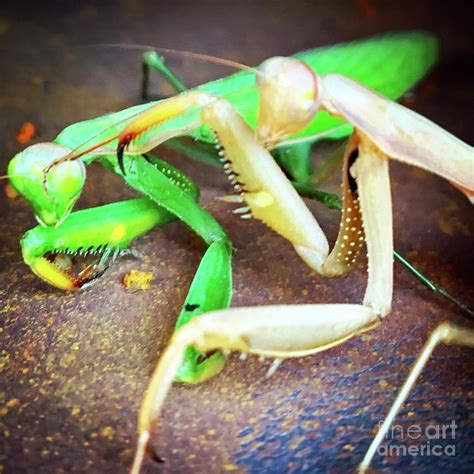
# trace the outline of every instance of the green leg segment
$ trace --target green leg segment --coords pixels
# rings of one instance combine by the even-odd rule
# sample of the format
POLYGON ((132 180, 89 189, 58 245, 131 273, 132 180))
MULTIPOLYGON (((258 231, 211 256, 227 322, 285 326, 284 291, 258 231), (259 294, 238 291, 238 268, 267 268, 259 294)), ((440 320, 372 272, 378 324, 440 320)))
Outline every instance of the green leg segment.
MULTIPOLYGON (((232 285, 231 260, 232 252, 231 242, 217 221, 190 197, 177 188, 150 162, 142 158, 127 161, 127 168, 125 178, 129 185, 175 215, 197 233, 209 246, 200 264, 176 324, 177 329, 188 322, 193 318, 206 312, 229 307, 231 301, 232 285)), ((221 352, 217 352, 208 357, 192 348, 188 348, 176 379, 188 383, 195 383, 203 381, 213 376, 224 367, 225 357, 221 352)))
POLYGON ((297 182, 302 183, 310 182, 312 173, 311 160, 311 154, 312 142, 303 142, 291 146, 278 148, 272 152, 275 159, 279 165, 286 173, 290 178, 297 182))
MULTIPOLYGON (((212 243, 209 247, 201 261, 176 324, 176 330, 198 315, 211 311, 229 307, 231 302, 232 284, 231 252, 227 241, 220 240, 212 243)), ((176 380, 188 383, 199 383, 213 376, 223 368, 225 363, 225 356, 220 352, 216 352, 206 358, 203 354, 192 347, 188 347, 185 352, 183 362, 176 375, 176 380)))
POLYGON ((176 76, 172 70, 165 65, 164 58, 158 55, 155 51, 150 51, 143 54, 142 74, 141 91, 141 96, 142 100, 148 100, 149 76, 150 68, 156 71, 168 82, 176 89, 178 93, 188 90, 184 83, 176 76))

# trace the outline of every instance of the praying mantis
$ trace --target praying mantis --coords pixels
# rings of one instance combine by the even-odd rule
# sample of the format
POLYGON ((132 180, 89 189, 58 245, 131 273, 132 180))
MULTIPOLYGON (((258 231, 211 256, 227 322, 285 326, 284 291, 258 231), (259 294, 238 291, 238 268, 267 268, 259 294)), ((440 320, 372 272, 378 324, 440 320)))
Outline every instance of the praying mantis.
MULTIPOLYGON (((299 356, 325 349, 371 327, 389 312, 391 293, 391 241, 390 202, 385 155, 395 153, 397 144, 385 143, 383 157, 374 147, 384 137, 370 135, 366 127, 351 139, 345 154, 343 223, 353 224, 336 242, 336 252, 327 259, 325 238, 285 179, 268 160, 268 154, 255 142, 248 128, 224 101, 199 91, 184 94, 154 106, 139 106, 104 120, 87 123, 85 136, 79 137, 73 127, 65 130, 56 141, 62 145, 42 145, 27 150, 10 164, 9 173, 16 188, 29 199, 41 223, 58 227, 38 228, 25 236, 23 243, 25 260, 37 274, 50 283, 65 289, 70 289, 88 284, 104 271, 110 257, 119 253, 136 237, 157 224, 169 221, 171 212, 200 234, 209 246, 190 289, 178 322, 180 328, 160 361, 144 402, 140 423, 140 442, 134 470, 138 470, 151 430, 151 423, 156 422, 163 399, 178 369, 178 380, 197 382, 215 375, 222 367, 225 357, 220 351, 198 364, 198 352, 191 345, 203 352, 216 349, 229 349, 280 357, 299 356), (218 135, 228 154, 242 143, 252 143, 252 156, 263 156, 264 170, 274 181, 270 187, 260 179, 261 173, 249 163, 240 164, 240 155, 223 164, 237 191, 241 192, 253 216, 264 221, 295 244, 296 251, 309 266, 323 274, 341 274, 348 270, 355 252, 350 249, 350 244, 358 245, 364 232, 357 209, 361 206, 364 214, 375 216, 375 222, 365 221, 365 232, 376 249, 369 247, 369 266, 372 270, 364 305, 347 305, 349 316, 341 315, 342 305, 269 307, 227 310, 221 318, 219 313, 207 314, 186 325, 190 318, 227 307, 230 302, 231 283, 230 264, 231 243, 215 220, 195 204, 197 188, 176 170, 155 158, 129 160, 129 156, 139 156, 168 138, 184 134, 200 134, 203 140, 212 140, 212 134, 195 122, 200 118, 215 131, 224 126, 218 115, 223 113, 246 137, 234 144, 232 137, 225 137, 225 127, 218 135), (86 179, 84 166, 97 157, 149 199, 102 210, 104 241, 98 242, 96 234, 88 241, 86 212, 67 217, 86 179), (79 248, 103 253, 100 261, 76 279, 66 276, 41 256, 48 251, 79 248), (381 171, 374 191, 363 164, 368 155, 381 171), (316 330, 322 340, 308 342, 299 340, 300 329, 306 325, 305 335, 316 330), (284 331, 286 342, 262 337, 266 331, 284 331), (384 196, 382 208, 373 208, 372 191, 384 196), (326 327, 313 326, 321 322, 314 312, 327 312, 326 327), (122 225, 139 214, 146 216, 139 224, 122 225), (279 188, 283 202, 277 206, 272 191, 279 188), (169 212, 159 212, 150 200, 165 208, 169 212), (109 126, 111 119, 116 121, 119 134, 109 126), (299 225, 306 227, 299 236, 294 230, 299 225), (287 229, 296 212, 300 219, 287 229), (263 326, 258 329, 252 319, 261 319, 263 326), (295 330, 286 324, 291 313, 295 330), (369 193, 358 202, 360 189, 369 193), (119 161, 113 153, 118 139, 119 161), (248 190, 248 186, 257 186, 258 191, 248 190), (381 242, 378 235, 384 235, 387 242, 381 242), (277 207, 277 214, 266 212, 277 207), (186 348, 183 366, 181 354, 186 348)), ((317 77, 298 61, 279 59, 266 64, 267 69, 257 75, 262 95, 257 133, 268 148, 298 132, 314 134, 315 126, 313 119, 321 94, 323 108, 360 126, 361 117, 339 99, 339 91, 344 88, 343 96, 366 112, 376 102, 380 108, 391 104, 348 80, 335 76, 317 77), (289 95, 287 86, 282 86, 289 104, 274 102, 281 92, 280 71, 289 71, 291 85, 302 79, 302 88, 289 95), (303 112, 297 111, 288 123, 277 123, 282 110, 289 109, 303 97, 303 112), (271 112, 261 112, 266 106, 271 112)), ((459 161, 440 173, 436 164, 419 157, 417 164, 447 177, 465 189, 472 190, 469 174, 473 151, 436 128, 446 140, 434 144, 446 147, 446 152, 457 146, 459 161)), ((377 122, 380 111, 375 108, 369 123, 377 122)), ((432 134, 432 123, 424 123, 426 134, 432 134)), ((406 109, 394 108, 389 112, 406 114, 406 109)), ((408 115, 418 127, 420 116, 408 115)), ((328 136, 347 135, 347 128, 328 136)), ((417 77, 410 79, 401 89, 408 87, 417 77)), ((231 201, 242 201, 242 196, 234 196, 231 201)), ((313 57, 324 56, 320 50, 313 57)))

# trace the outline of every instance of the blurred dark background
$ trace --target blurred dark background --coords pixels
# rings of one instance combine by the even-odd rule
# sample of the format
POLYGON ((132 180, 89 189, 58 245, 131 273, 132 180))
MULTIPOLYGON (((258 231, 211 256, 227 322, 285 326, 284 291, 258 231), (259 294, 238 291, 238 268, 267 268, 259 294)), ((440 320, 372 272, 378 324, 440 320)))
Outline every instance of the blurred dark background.
MULTIPOLYGON (((256 65, 268 56, 290 54, 303 49, 362 38, 394 30, 425 29, 440 38, 440 62, 410 98, 409 105, 472 145, 473 141, 473 1, 405 1, 98 1, 14 2, 2 0, 0 10, 0 174, 4 174, 9 159, 24 147, 14 139, 22 122, 31 121, 38 131, 31 143, 52 140, 66 125, 139 102, 140 53, 128 50, 110 50, 91 45, 113 42, 144 44, 201 52, 256 65)), ((204 249, 200 240, 178 222, 144 237, 136 246, 146 257, 140 262, 124 258, 94 287, 77 294, 61 293, 38 280, 23 263, 18 241, 25 230, 35 225, 30 209, 22 200, 6 200, 2 191, 0 233, 0 472, 127 472, 133 454, 137 408, 158 355, 168 340, 179 308, 204 249), (148 292, 127 293, 120 282, 124 273, 134 268, 155 272, 153 288, 148 292)), ((168 462, 162 467, 147 463, 146 472, 353 472, 373 436, 373 427, 382 419, 428 333, 443 320, 469 324, 456 307, 428 291, 397 263, 392 314, 381 327, 342 346, 310 358, 285 362, 270 380, 263 378, 270 362, 240 361, 234 355, 224 373, 200 387, 175 386, 164 410, 162 432, 154 443, 168 462)), ((174 153, 162 154, 197 180, 203 190, 203 203, 226 228, 235 245, 235 305, 253 304, 360 301, 366 283, 363 265, 345 280, 325 280, 307 270, 286 243, 257 223, 237 220, 215 197, 226 193, 227 185, 221 174, 174 153)), ((392 167, 396 247, 438 282, 473 306, 472 237, 474 230, 471 207, 460 193, 438 177, 394 163, 392 167)), ((474 468, 473 378, 472 352, 464 347, 439 347, 398 421, 404 426, 457 422, 456 456, 379 457, 374 465, 385 472, 472 472, 474 468)), ((79 206, 87 207, 129 196, 121 183, 97 167, 91 167, 87 190, 79 206)), ((177 58, 170 61, 189 86, 218 77, 223 71, 209 64, 177 58)), ((337 215, 313 205, 330 237, 334 237, 338 226, 337 215)), ((159 79, 152 80, 154 94, 172 94, 172 90, 159 79)), ((326 184, 326 189, 338 192, 338 176, 326 184)))

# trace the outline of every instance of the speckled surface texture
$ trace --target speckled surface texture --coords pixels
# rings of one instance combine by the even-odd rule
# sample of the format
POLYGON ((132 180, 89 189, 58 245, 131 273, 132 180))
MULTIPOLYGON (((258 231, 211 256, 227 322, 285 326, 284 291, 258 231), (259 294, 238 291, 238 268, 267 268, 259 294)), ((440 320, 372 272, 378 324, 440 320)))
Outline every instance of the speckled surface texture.
MULTIPOLYGON (((0 9, 0 174, 4 174, 8 160, 23 147, 14 140, 18 127, 27 120, 37 124, 36 141, 49 141, 66 125, 138 102, 139 54, 76 48, 84 44, 107 42, 141 43, 212 53, 254 65, 267 57, 398 29, 425 28, 441 36, 442 63, 418 89, 410 105, 469 143, 473 143, 472 2, 376 2, 368 1, 340 2, 136 2, 124 0, 105 2, 41 2, 41 8, 27 2, 2 2, 0 9)), ((126 472, 133 456, 137 411, 150 374, 171 333, 175 319, 204 248, 199 239, 179 222, 153 231, 138 241, 135 247, 146 256, 142 261, 122 258, 96 286, 72 295, 47 286, 32 274, 22 260, 18 242, 23 232, 35 224, 30 210, 23 200, 8 200, 0 195, 0 473, 126 472), (155 274, 150 291, 127 292, 120 280, 132 267, 155 274)), ((410 273, 396 263, 392 313, 380 328, 316 356, 285 362, 271 379, 263 378, 271 362, 250 358, 244 363, 233 355, 223 373, 201 386, 174 386, 164 409, 161 434, 153 442, 167 462, 162 466, 148 462, 143 472, 273 472, 353 472, 373 436, 373 428, 386 413, 409 368, 430 331, 443 320, 469 324, 454 306, 425 289, 410 273)), ((234 304, 360 302, 367 278, 362 262, 348 278, 326 280, 307 269, 287 243, 255 221, 239 221, 217 197, 226 193, 229 185, 219 171, 193 163, 178 154, 161 154, 195 178, 203 190, 202 203, 225 226, 235 245, 234 272, 234 304)), ((396 163, 392 164, 395 246, 436 281, 473 306, 472 210, 466 199, 444 180, 396 163)), ((430 443, 455 444, 455 456, 394 456, 376 459, 375 467, 384 472, 472 472, 474 468, 473 376, 472 349, 440 346, 397 421, 403 426, 457 423, 456 439, 430 443)), ((81 208, 129 196, 118 179, 93 166, 81 208)), ((206 64, 177 60, 174 65, 190 85, 215 77, 216 69, 206 64)), ((332 240, 338 228, 338 215, 311 204, 332 240)), ((167 95, 171 90, 154 80, 154 91, 167 95)), ((338 191, 337 175, 324 188, 338 191)), ((314 157, 322 160, 329 150, 324 146, 314 157)), ((410 443, 419 446, 430 442, 424 437, 410 443)))

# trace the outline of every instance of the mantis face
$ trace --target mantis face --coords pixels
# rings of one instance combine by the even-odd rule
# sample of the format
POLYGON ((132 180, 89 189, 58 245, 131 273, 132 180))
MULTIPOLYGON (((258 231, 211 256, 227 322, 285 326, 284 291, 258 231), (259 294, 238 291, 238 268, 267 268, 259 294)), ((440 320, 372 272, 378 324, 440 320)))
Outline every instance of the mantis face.
POLYGON ((41 143, 30 146, 16 155, 10 162, 8 168, 8 173, 12 185, 33 207, 36 219, 43 226, 58 226, 68 216, 81 193, 86 179, 86 172, 84 164, 79 160, 63 162, 53 167, 45 175, 45 168, 55 160, 68 154, 69 150, 62 146, 52 143, 41 143))
POLYGON ((257 137, 267 148, 271 148, 286 137, 305 128, 311 122, 318 110, 320 104, 317 75, 304 63, 294 58, 274 57, 263 62, 259 68, 260 73, 257 77, 257 83, 260 95, 259 116, 257 128, 257 137))

